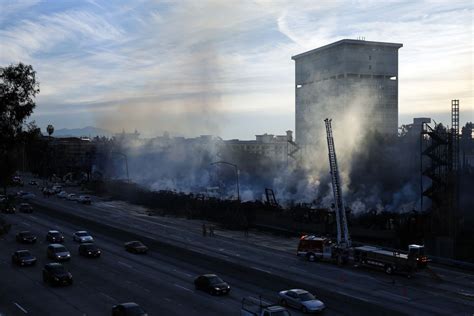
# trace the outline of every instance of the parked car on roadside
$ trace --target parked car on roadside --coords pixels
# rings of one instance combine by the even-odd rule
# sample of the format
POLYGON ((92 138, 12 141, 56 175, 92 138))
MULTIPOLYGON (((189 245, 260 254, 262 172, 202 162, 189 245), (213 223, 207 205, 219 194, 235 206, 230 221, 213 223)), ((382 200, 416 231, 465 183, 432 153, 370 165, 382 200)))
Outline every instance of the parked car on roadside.
POLYGON ((43 282, 48 283, 52 285, 72 285, 73 281, 72 274, 66 270, 62 264, 58 263, 49 263, 44 266, 43 273, 43 282))
POLYGON ((79 246, 78 250, 79 254, 85 257, 89 257, 96 258, 100 257, 101 253, 101 250, 93 243, 84 243, 80 245, 79 246))
POLYGON ((33 207, 28 203, 21 203, 19 209, 20 212, 27 213, 33 213, 33 207))
POLYGON ((65 199, 68 197, 68 193, 66 191, 63 191, 59 192, 56 196, 60 198, 65 199))
POLYGON ((112 307, 112 316, 146 316, 148 315, 144 309, 137 304, 133 302, 129 302, 127 303, 123 303, 116 305, 112 307))
POLYGON ((124 246, 126 250, 126 251, 137 254, 146 254, 148 251, 148 247, 139 241, 131 241, 125 243, 124 246))
POLYGON ((302 311, 304 313, 313 313, 322 312, 326 308, 325 304, 321 301, 315 298, 315 296, 307 291, 302 289, 293 289, 289 290, 279 291, 279 301, 282 306, 287 306, 295 308, 302 311))
POLYGON ((62 191, 63 189, 64 188, 60 185, 54 185, 51 190, 52 190, 53 193, 56 194, 62 191))
POLYGON ((86 231, 76 231, 73 235, 73 240, 77 242, 83 243, 88 242, 93 242, 94 240, 92 236, 86 231))
POLYGON ((228 294, 231 289, 229 285, 215 274, 205 274, 197 277, 194 281, 194 283, 196 290, 201 290, 213 295, 221 295, 228 294))
POLYGON ((16 234, 16 241, 20 243, 35 243, 37 239, 37 238, 34 234, 29 231, 22 231, 16 234))
POLYGON ((90 205, 91 204, 91 200, 90 196, 85 195, 81 195, 77 200, 78 203, 86 204, 90 205))
POLYGON ((70 260, 71 256, 71 255, 67 248, 61 244, 50 244, 47 248, 47 257, 50 259, 57 261, 65 261, 70 260))
POLYGON ((35 186, 38 185, 37 181, 35 180, 31 180, 29 183, 29 185, 35 186))
POLYGON ((28 250, 16 250, 12 255, 12 263, 21 266, 28 266, 35 265, 37 261, 37 258, 31 254, 28 250))
POLYGON ((64 237, 63 234, 56 230, 49 230, 46 236, 46 240, 53 243, 61 243, 64 241, 64 237))

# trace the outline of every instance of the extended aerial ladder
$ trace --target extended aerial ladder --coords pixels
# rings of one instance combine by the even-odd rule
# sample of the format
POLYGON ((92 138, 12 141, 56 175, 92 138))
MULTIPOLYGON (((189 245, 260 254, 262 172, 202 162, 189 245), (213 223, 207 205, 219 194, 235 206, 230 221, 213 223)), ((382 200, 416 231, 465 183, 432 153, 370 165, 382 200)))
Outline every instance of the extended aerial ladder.
POLYGON ((325 122, 326 128, 330 169, 334 199, 337 230, 337 246, 342 249, 345 249, 351 246, 351 242, 349 234, 344 204, 342 196, 341 184, 338 167, 336 154, 333 136, 331 123, 332 119, 325 118, 325 122))

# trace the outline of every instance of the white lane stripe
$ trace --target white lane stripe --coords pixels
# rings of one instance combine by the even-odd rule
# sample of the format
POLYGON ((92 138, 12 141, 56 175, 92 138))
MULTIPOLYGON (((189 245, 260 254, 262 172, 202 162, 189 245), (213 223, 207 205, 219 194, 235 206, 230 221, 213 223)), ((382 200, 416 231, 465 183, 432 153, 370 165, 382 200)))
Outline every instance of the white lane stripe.
POLYGON ((268 273, 268 274, 272 274, 272 273, 271 271, 260 268, 259 267, 251 266, 252 269, 253 267, 253 269, 268 273))
POLYGON ((25 309, 19 304, 15 302, 14 301, 14 305, 22 311, 23 313, 28 314, 28 311, 25 309))
POLYGON ((132 266, 126 263, 119 261, 118 262, 118 263, 124 266, 130 268, 134 268, 132 266))
POLYGON ((114 301, 116 300, 112 297, 106 294, 107 293, 100 292, 99 294, 110 300, 114 301))
POLYGON ((177 284, 175 284, 173 285, 184 290, 191 292, 193 292, 191 289, 181 286, 177 284))
POLYGON ((31 215, 30 216, 31 218, 37 220, 37 218, 35 216, 31 215))
POLYGON ((23 225, 31 227, 31 224, 24 222, 22 222, 23 225))

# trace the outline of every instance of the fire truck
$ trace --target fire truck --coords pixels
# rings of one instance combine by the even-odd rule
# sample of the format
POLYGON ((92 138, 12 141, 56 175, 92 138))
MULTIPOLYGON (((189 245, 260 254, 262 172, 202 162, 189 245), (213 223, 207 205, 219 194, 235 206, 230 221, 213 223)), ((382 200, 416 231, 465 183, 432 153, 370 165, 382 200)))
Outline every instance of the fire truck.
POLYGON ((424 254, 424 246, 418 245, 409 245, 408 253, 403 253, 398 250, 389 250, 378 247, 370 246, 365 246, 355 247, 353 250, 353 254, 354 262, 357 264, 375 267, 382 269, 388 274, 399 273, 404 273, 410 276, 420 268, 426 267, 428 261, 426 256, 424 254))
POLYGON ((334 208, 336 220, 336 239, 334 242, 329 238, 310 235, 303 235, 300 239, 296 255, 305 257, 308 261, 325 260, 330 260, 335 261, 339 264, 346 263, 352 258, 356 264, 373 266, 383 268, 387 274, 402 272, 410 274, 418 268, 426 267, 428 261, 424 253, 424 246, 418 245, 409 245, 408 253, 404 253, 398 250, 389 250, 372 246, 365 246, 353 247, 349 232, 342 193, 341 185, 332 130, 331 119, 325 119, 328 147, 328 153, 334 200, 334 208))

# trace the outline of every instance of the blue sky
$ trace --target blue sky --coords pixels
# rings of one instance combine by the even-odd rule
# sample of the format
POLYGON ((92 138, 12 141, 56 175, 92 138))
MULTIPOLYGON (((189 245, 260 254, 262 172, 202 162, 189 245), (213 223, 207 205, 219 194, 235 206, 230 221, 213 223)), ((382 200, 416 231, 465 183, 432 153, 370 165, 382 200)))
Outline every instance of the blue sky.
POLYGON ((399 101, 400 123, 407 123, 415 116, 429 116, 448 123, 451 98, 461 99, 461 122, 473 121, 473 1, 465 1, 232 1, 98 1, 10 1, 0 0, 0 65, 21 62, 32 64, 37 71, 41 89, 33 119, 42 127, 51 123, 57 128, 73 128, 91 125, 116 131, 137 129, 148 137, 168 131, 176 135, 214 134, 227 138, 253 138, 257 134, 265 132, 283 134, 286 129, 294 129, 294 63, 290 56, 342 39, 363 36, 368 40, 404 43, 399 53, 399 101))

